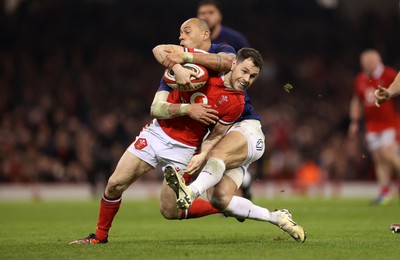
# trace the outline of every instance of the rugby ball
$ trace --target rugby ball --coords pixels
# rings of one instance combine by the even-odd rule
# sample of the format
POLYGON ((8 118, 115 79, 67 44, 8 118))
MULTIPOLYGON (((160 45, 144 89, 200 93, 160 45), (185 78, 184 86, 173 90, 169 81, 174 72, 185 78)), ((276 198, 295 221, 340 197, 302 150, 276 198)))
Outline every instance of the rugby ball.
MULTIPOLYGON (((208 79, 209 75, 207 69, 203 66, 191 63, 186 63, 181 65, 187 69, 191 70, 197 73, 198 77, 197 78, 193 76, 191 78, 191 83, 193 84, 194 88, 189 91, 193 91, 198 89, 205 85, 208 79)), ((187 91, 189 90, 181 88, 176 82, 173 70, 166 69, 163 76, 165 81, 168 86, 174 89, 183 91, 187 91)))

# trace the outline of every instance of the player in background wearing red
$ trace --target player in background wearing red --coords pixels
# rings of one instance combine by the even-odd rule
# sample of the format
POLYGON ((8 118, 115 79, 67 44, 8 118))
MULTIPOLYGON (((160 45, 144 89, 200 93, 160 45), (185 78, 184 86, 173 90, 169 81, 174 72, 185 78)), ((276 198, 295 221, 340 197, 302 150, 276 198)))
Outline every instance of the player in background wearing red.
MULTIPOLYGON (((100 204, 100 209, 96 231, 87 237, 70 242, 70 244, 96 244, 107 243, 109 231, 114 218, 120 208, 122 195, 127 188, 140 177, 159 165, 163 168, 168 164, 172 164, 176 167, 184 170, 194 159, 205 158, 210 150, 226 133, 234 121, 238 119, 244 109, 244 95, 243 91, 245 87, 238 82, 237 75, 247 75, 249 71, 243 71, 243 65, 236 61, 232 66, 231 71, 224 75, 214 75, 210 77, 206 85, 193 92, 181 92, 174 90, 160 88, 155 95, 151 109, 152 115, 157 118, 144 127, 140 133, 122 156, 114 172, 109 179, 100 204), (207 136, 208 127, 197 120, 193 119, 193 111, 203 111, 208 121, 215 123, 213 128, 207 136), (200 103, 195 103, 192 99, 192 94, 204 96, 200 103)), ((198 31, 209 31, 206 23, 199 19, 195 19, 198 31)), ((257 53, 251 51, 248 58, 257 53)), ((169 189, 167 191, 175 196, 173 190, 169 189)), ((209 36, 198 34, 198 38, 209 36)), ((195 30, 190 32, 195 34, 195 30)))
MULTIPOLYGON (((376 100, 376 106, 379 107, 384 103, 400 94, 400 72, 399 72, 396 77, 394 81, 392 82, 388 88, 380 87, 374 91, 374 93, 376 100)), ((395 223, 390 225, 390 230, 394 233, 400 233, 400 225, 399 223, 395 223)))
POLYGON ((399 147, 398 145, 399 117, 394 105, 393 100, 389 100, 379 108, 375 104, 374 92, 380 87, 387 88, 394 80, 397 74, 396 70, 383 64, 379 52, 373 49, 369 49, 362 52, 360 56, 360 63, 362 70, 356 77, 354 93, 350 105, 350 124, 348 133, 350 138, 354 138, 358 134, 362 117, 364 118, 365 128, 366 132, 365 136, 368 148, 371 152, 377 180, 380 187, 380 193, 373 203, 379 205, 385 205, 391 203, 392 197, 390 190, 392 172, 400 173, 400 162, 398 152, 399 147))
MULTIPOLYGON (((250 47, 249 41, 243 34, 238 31, 226 26, 222 24, 223 17, 220 3, 216 1, 212 0, 204 0, 199 3, 197 9, 197 17, 205 20, 210 28, 211 34, 211 39, 212 43, 219 44, 226 44, 232 46, 236 52, 240 49, 244 47, 250 47)), ((252 181, 252 176, 246 168, 245 175, 241 187, 241 191, 244 197, 250 200, 252 199, 251 185, 252 181)), ((254 117, 259 117, 259 115, 255 115, 252 113, 254 117)), ((248 102, 250 105, 250 101, 247 95, 248 102)), ((256 167, 261 169, 261 166, 256 167)))
MULTIPOLYGON (((291 215, 287 210, 283 210, 271 212, 267 209, 254 205, 251 201, 234 195, 236 191, 240 186, 243 180, 244 173, 251 162, 260 158, 264 151, 264 135, 262 132, 259 118, 255 117, 247 117, 252 114, 252 110, 242 115, 242 120, 238 120, 232 127, 227 134, 214 148, 211 152, 214 156, 208 160, 206 165, 198 177, 194 182, 202 184, 203 192, 212 187, 214 188, 211 198, 212 205, 224 213, 242 219, 253 219, 273 223, 291 235, 299 242, 304 242, 305 238, 305 233, 302 227, 298 225, 291 219, 291 215), (227 167, 220 167, 215 173, 214 164, 216 161, 223 164, 226 163, 227 167)), ((190 211, 199 199, 198 197, 187 198, 190 194, 181 189, 184 185, 183 181, 181 177, 182 171, 172 166, 167 166, 164 172, 167 181, 176 194, 178 204, 189 199, 191 204, 183 207, 176 208, 176 204, 165 208, 164 210, 169 211, 169 215, 172 216, 181 209, 190 211)), ((185 60, 186 54, 182 52, 182 47, 171 45, 159 45, 156 51, 161 54, 169 53, 164 58, 160 58, 162 64, 169 68, 188 61, 189 60, 185 60)), ((253 73, 246 75, 242 75, 239 79, 240 84, 248 88, 258 75, 257 68, 262 62, 261 56, 258 62, 251 66, 245 66, 242 71, 253 71, 253 73)), ((183 28, 189 28, 188 32, 192 32, 191 23, 194 20, 190 19, 182 25, 180 39, 183 46, 191 46, 189 40, 193 35, 187 35, 183 28)), ((201 165, 203 158, 196 164, 188 165, 186 173, 192 174, 197 172, 197 165, 201 165)), ((243 60, 243 54, 251 49, 243 48, 238 52, 237 61, 243 60)), ((197 57, 195 62, 198 63, 197 57)))

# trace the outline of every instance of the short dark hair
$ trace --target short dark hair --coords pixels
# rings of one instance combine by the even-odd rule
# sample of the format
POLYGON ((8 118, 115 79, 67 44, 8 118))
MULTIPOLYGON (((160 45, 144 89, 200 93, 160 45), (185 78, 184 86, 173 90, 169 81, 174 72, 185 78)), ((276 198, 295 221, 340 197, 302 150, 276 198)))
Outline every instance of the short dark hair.
POLYGON ((237 53, 236 59, 239 63, 249 58, 251 59, 256 67, 260 68, 261 71, 263 64, 263 59, 261 55, 258 50, 257 50, 253 48, 244 47, 246 48, 241 48, 237 53))
POLYGON ((221 12, 222 12, 221 8, 221 4, 218 2, 214 0, 203 0, 199 2, 198 5, 198 10, 201 6, 206 5, 213 5, 221 12))

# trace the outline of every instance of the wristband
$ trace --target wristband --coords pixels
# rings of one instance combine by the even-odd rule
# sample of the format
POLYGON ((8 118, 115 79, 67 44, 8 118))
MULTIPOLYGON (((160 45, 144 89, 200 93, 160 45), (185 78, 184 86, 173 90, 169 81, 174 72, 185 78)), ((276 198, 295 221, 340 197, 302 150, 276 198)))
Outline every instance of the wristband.
POLYGON ((183 60, 187 63, 192 63, 193 61, 193 55, 192 53, 184 52, 183 51, 182 56, 183 60))
POLYGON ((188 110, 189 104, 181 104, 179 111, 180 115, 186 115, 188 110))

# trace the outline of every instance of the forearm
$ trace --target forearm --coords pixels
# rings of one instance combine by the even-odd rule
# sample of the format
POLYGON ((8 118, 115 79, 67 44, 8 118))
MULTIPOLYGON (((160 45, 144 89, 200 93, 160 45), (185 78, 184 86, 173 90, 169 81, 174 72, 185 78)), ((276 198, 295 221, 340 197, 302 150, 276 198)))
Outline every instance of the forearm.
POLYGON ((362 116, 361 107, 361 103, 358 97, 354 96, 351 101, 350 106, 350 112, 349 114, 351 122, 353 122, 358 123, 362 116))
POLYGON ((202 143, 200 153, 204 155, 205 156, 207 156, 211 150, 215 147, 218 142, 223 138, 230 127, 231 126, 228 126, 217 123, 213 130, 208 136, 202 143))
POLYGON ((164 44, 160 44, 162 45, 156 45, 158 46, 154 47, 152 51, 154 56, 159 63, 163 65, 163 63, 167 55, 174 52, 182 52, 184 48, 178 45, 164 44))
POLYGON ((387 90, 388 90, 390 98, 398 96, 400 93, 400 72, 399 72, 396 77, 387 90))
POLYGON ((160 91, 158 92, 157 92, 152 103, 151 108, 151 116, 152 116, 159 119, 167 119, 185 115, 187 114, 187 112, 189 104, 174 104, 166 101, 168 96, 169 92, 165 91, 160 91))
POLYGON ((235 56, 234 54, 216 54, 196 53, 192 53, 193 57, 191 63, 198 64, 206 67, 206 68, 214 70, 220 72, 225 72, 230 70, 232 65, 232 61, 234 60, 235 56))

